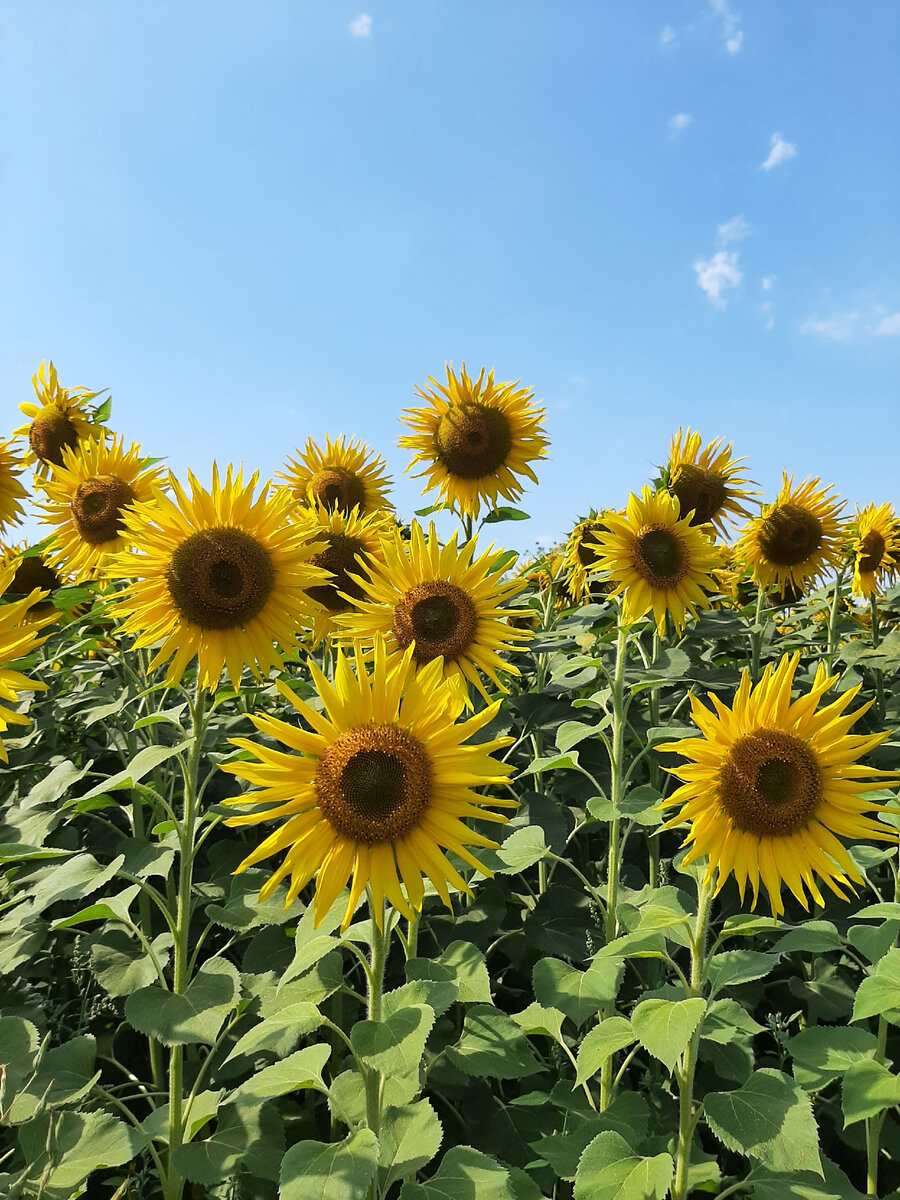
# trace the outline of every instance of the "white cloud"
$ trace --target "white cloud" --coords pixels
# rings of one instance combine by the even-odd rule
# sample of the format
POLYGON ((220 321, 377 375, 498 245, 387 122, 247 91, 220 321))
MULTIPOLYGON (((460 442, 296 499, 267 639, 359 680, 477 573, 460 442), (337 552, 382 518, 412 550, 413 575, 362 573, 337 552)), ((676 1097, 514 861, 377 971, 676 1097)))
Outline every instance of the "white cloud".
POLYGON ((855 332, 858 316, 857 312, 850 312, 827 318, 808 317, 801 326, 801 333, 812 334, 831 340, 847 340, 855 332))
POLYGON ((677 113, 669 119, 669 126, 673 133, 680 133, 691 125, 694 119, 691 115, 684 113, 677 113))
POLYGON ((729 220, 717 226, 716 236, 718 245, 723 246, 744 239, 752 233, 752 228, 740 213, 729 220))
POLYGON ((885 337, 896 336, 900 336, 900 311, 890 316, 885 316, 874 330, 875 336, 881 336, 885 337))
POLYGON ((740 17, 730 6, 729 0, 710 0, 710 4, 713 10, 722 20, 722 32, 725 39, 725 47, 728 53, 737 54, 741 49, 744 35, 740 27, 740 17))
POLYGON ((767 291, 771 291, 775 281, 775 277, 771 276, 766 276, 762 278, 761 283, 762 290, 767 291))
POLYGON ((770 153, 767 158, 761 165, 761 169, 768 171, 797 155, 796 146, 783 140, 780 133, 772 133, 770 153))
POLYGON ((734 36, 727 39, 726 42, 726 50, 732 54, 737 54, 741 48, 744 36, 743 31, 738 31, 734 36))
POLYGON ((723 290, 738 286, 744 278, 739 266, 739 252, 720 250, 709 260, 698 259, 693 265, 697 278, 698 285, 706 294, 710 301, 716 308, 724 309, 728 302, 722 295, 723 290))
POLYGON ((660 36, 660 42, 662 45, 666 45, 670 43, 675 39, 676 33, 675 29, 672 26, 668 25, 662 29, 660 36))
POLYGON ((352 19, 349 23, 349 29, 351 36, 361 38, 369 38, 372 34, 372 19, 370 15, 363 13, 352 19))

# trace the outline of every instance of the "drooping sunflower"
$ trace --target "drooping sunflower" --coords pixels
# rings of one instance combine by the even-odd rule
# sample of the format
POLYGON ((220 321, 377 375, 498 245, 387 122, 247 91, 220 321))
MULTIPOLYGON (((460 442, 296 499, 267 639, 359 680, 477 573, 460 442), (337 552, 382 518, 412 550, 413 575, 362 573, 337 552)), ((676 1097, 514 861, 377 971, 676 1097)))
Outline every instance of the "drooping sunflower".
POLYGON ((330 573, 327 583, 315 585, 308 589, 310 597, 321 607, 314 615, 313 634, 315 642, 335 631, 334 617, 351 609, 353 600, 363 600, 366 594, 355 576, 364 575, 370 564, 382 557, 382 540, 393 532, 394 524, 389 510, 381 509, 363 517, 355 506, 347 516, 338 508, 328 509, 318 502, 315 507, 296 507, 292 514, 296 526, 323 547, 310 558, 311 564, 330 573))
POLYGON ((365 516, 391 507, 387 497, 392 481, 386 473, 386 463, 364 443, 358 440, 348 442, 342 434, 334 443, 326 434, 326 446, 324 452, 310 437, 302 454, 298 449, 296 459, 288 458, 286 465, 289 469, 275 477, 285 480, 294 498, 302 504, 312 506, 318 503, 330 510, 339 510, 348 516, 355 507, 359 508, 360 515, 365 516))
POLYGON ((136 503, 152 501, 154 489, 162 483, 160 468, 148 464, 139 444, 133 443, 126 453, 121 436, 108 444, 95 440, 80 443, 74 450, 63 449, 62 465, 54 467, 51 476, 40 484, 50 502, 38 505, 44 514, 43 521, 55 528, 55 539, 46 556, 53 566, 71 572, 77 583, 96 578, 103 559, 126 548, 129 542, 124 522, 127 511, 136 503))
POLYGON ((478 518, 482 500, 493 510, 501 497, 515 503, 521 496, 524 488, 517 476, 526 476, 536 484, 537 478, 529 463, 545 458, 549 442, 543 433, 542 421, 546 410, 532 405, 533 390, 509 382, 495 383, 493 370, 486 374, 483 367, 476 381, 469 378, 464 363, 458 378, 448 364, 446 386, 429 376, 432 389, 414 389, 430 407, 408 409, 400 419, 415 432, 398 438, 399 446, 415 451, 415 457, 406 472, 427 480, 422 493, 438 487, 442 501, 465 517, 478 518), (422 471, 412 471, 420 463, 424 465, 422 471))
POLYGON ((501 670, 518 675, 518 668, 502 660, 499 653, 514 649, 519 642, 531 639, 531 631, 510 627, 507 617, 524 615, 504 608, 506 602, 525 588, 524 580, 502 580, 496 567, 503 554, 492 549, 475 558, 477 538, 458 548, 456 533, 442 549, 433 522, 426 537, 420 525, 413 521, 408 542, 397 531, 382 543, 383 556, 370 562, 364 585, 365 599, 353 599, 354 609, 334 619, 345 638, 372 642, 379 634, 385 637, 389 651, 403 651, 414 645, 413 660, 420 668, 441 657, 443 676, 456 680, 457 687, 468 696, 467 680, 488 700, 482 678, 483 673, 502 691, 507 691, 497 673, 501 670))
POLYGON ((10 441, 0 441, 0 530, 18 521, 25 515, 21 501, 27 497, 27 491, 18 477, 23 467, 23 462, 11 447, 10 441))
POLYGON ((615 587, 610 596, 624 595, 623 619, 626 624, 637 622, 651 609, 659 632, 664 633, 667 612, 671 613, 676 629, 681 631, 687 614, 710 605, 707 593, 719 591, 713 572, 722 564, 720 550, 700 527, 692 524, 690 516, 681 517, 678 498, 665 491, 655 494, 646 486, 640 498, 632 493, 624 513, 608 513, 603 520, 610 532, 596 534, 599 546, 597 569, 608 572, 615 587))
POLYGON ((819 488, 819 478, 808 479, 795 489, 793 479, 784 472, 782 487, 774 503, 763 506, 760 516, 751 518, 743 530, 735 550, 750 564, 755 579, 762 588, 781 590, 789 581, 804 592, 830 567, 836 567, 842 559, 844 524, 839 515, 844 505, 830 488, 819 488))
POLYGON ((317 873, 313 918, 318 925, 353 875, 342 927, 348 928, 365 885, 371 885, 374 917, 380 928, 383 899, 409 919, 423 908, 423 875, 429 878, 446 906, 451 907, 448 885, 471 895, 471 888, 443 853, 449 850, 486 876, 491 874, 466 847, 494 847, 498 844, 465 826, 463 817, 506 823, 507 817, 486 808, 515 808, 517 801, 481 796, 473 789, 504 782, 513 769, 490 755, 511 743, 511 737, 465 745, 499 710, 499 700, 468 720, 457 722, 463 703, 451 684, 443 679, 439 659, 416 672, 412 650, 391 659, 382 639, 377 638, 369 672, 362 650, 355 651, 355 675, 349 660, 339 651, 333 687, 311 660, 308 665, 325 710, 314 711, 279 680, 277 687, 305 721, 309 731, 266 715, 250 717, 260 733, 286 745, 294 754, 261 746, 246 738, 230 738, 233 745, 255 754, 260 761, 228 763, 222 769, 249 781, 259 790, 224 802, 235 806, 274 806, 226 820, 232 826, 250 825, 276 818, 289 818, 237 867, 238 872, 286 850, 286 856, 260 891, 260 900, 267 899, 290 874, 285 908, 317 873))
POLYGON ((605 511, 599 514, 592 510, 590 515, 575 525, 566 543, 562 566, 569 594, 575 602, 601 597, 612 589, 608 585, 594 578, 599 550, 598 534, 609 532, 605 511))
POLYGON ((851 550, 854 556, 854 568, 852 594, 864 598, 870 598, 896 579, 900 569, 900 523, 891 504, 885 503, 877 506, 873 504, 859 511, 851 529, 851 550))
POLYGON ((52 466, 62 466, 64 450, 74 448, 84 441, 105 438, 105 428, 94 420, 94 414, 88 405, 100 395, 81 387, 67 389, 60 385, 53 361, 48 363, 42 362, 32 380, 38 403, 23 403, 19 409, 30 418, 29 422, 15 431, 15 435, 27 439, 28 449, 22 460, 26 464, 34 463, 37 476, 45 475, 52 466))
POLYGON ((152 502, 132 504, 123 514, 129 549, 104 559, 103 568, 107 576, 131 581, 113 607, 114 615, 124 618, 124 632, 136 634, 136 648, 164 642, 150 663, 150 669, 170 660, 166 682, 178 683, 190 661, 197 656, 200 686, 215 692, 224 666, 236 688, 245 665, 259 678, 284 663, 276 645, 286 650, 294 645, 298 631, 317 608, 307 589, 328 582, 327 573, 311 564, 310 557, 322 548, 289 521, 290 500, 283 492, 270 498, 266 484, 254 500, 259 475, 255 472, 245 485, 242 470, 234 478, 229 465, 223 484, 214 463, 211 492, 206 491, 189 471, 190 497, 174 477, 170 477, 174 501, 155 487, 152 502))
POLYGON ((746 489, 745 468, 740 465, 746 460, 733 458, 733 443, 724 444, 721 438, 717 438, 702 449, 702 438, 689 427, 685 433, 681 428, 672 440, 667 470, 668 490, 679 499, 681 515, 688 516, 692 525, 713 524, 720 534, 726 535, 728 518, 751 516, 741 502, 758 494, 746 489))
MULTIPOLYGON (((42 629, 54 620, 53 613, 37 617, 30 610, 46 597, 46 591, 33 589, 24 598, 0 604, 0 731, 5 732, 10 725, 30 725, 30 718, 6 706, 18 701, 20 692, 44 690, 48 686, 4 665, 25 657, 46 640, 46 635, 40 636, 42 629)), ((8 592, 16 574, 15 566, 11 563, 0 569, 0 595, 8 592)), ((7 751, 0 738, 0 760, 8 762, 7 751)))
POLYGON ((745 670, 731 710, 713 695, 714 713, 692 695, 692 717, 704 736, 660 745, 658 751, 679 754, 690 762, 669 771, 685 782, 660 807, 680 806, 680 812, 665 823, 669 829, 689 820, 687 864, 708 855, 707 882, 718 872, 716 893, 733 872, 742 898, 749 880, 755 908, 761 879, 776 917, 784 913, 780 886, 785 883, 804 908, 808 907, 804 887, 820 906, 824 901, 813 875, 818 875, 835 894, 846 900, 842 887, 864 882, 839 837, 897 841, 897 833, 872 818, 884 809, 864 795, 896 783, 896 774, 861 765, 857 760, 887 739, 889 732, 855 736, 848 731, 873 703, 846 714, 861 685, 849 689, 830 704, 818 710, 819 701, 839 677, 829 676, 820 662, 812 689, 792 703, 791 689, 800 653, 783 657, 775 670, 768 664, 759 683, 751 689, 749 672, 745 670))

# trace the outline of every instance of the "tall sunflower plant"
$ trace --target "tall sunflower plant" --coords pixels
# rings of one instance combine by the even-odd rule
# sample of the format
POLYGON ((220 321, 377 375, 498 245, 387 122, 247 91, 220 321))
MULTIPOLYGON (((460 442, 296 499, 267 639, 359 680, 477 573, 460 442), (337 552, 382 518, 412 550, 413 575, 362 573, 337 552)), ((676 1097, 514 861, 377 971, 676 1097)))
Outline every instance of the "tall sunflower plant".
MULTIPOLYGON (((566 544, 515 566, 474 522, 520 497, 548 442, 527 389, 451 369, 403 419, 414 468, 464 520, 456 535, 395 514, 386 460, 353 436, 306 440, 271 486, 233 466, 176 479, 110 432, 64 449, 37 487, 53 540, 3 557, 0 615, 0 738, 5 756, 0 814, 0 1193, 53 1200, 95 1194, 176 1200, 195 1195, 413 1200, 467 1194, 501 1198, 891 1195, 900 1185, 896 1001, 900 891, 897 880, 898 678, 891 509, 874 503, 844 525, 840 501, 818 480, 793 483, 762 507, 729 443, 679 430, 661 476, 627 496, 590 497, 566 544), (57 597, 79 588, 91 603, 66 610, 57 597)), ((12 460, 6 510, 25 502, 12 460)))

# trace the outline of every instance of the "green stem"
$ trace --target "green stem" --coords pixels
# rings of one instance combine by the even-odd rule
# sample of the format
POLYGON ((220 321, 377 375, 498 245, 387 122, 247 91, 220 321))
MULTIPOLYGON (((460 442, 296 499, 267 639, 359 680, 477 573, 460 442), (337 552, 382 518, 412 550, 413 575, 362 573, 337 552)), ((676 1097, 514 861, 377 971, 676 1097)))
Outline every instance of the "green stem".
POLYGON ((762 617, 766 596, 765 590, 761 584, 758 587, 758 592, 753 631, 751 633, 751 679, 753 683, 758 682, 760 674, 760 661, 763 632, 762 617))
MULTIPOLYGON (((874 680, 876 697, 875 712, 878 722, 884 721, 885 716, 885 702, 883 678, 883 673, 880 667, 874 666, 872 669, 874 680)), ((873 591, 870 597, 870 601, 872 644, 873 649, 877 650, 880 644, 879 616, 877 598, 877 593, 873 591)))
POLYGON ((828 637, 826 663, 829 674, 832 672, 833 660, 837 647, 837 629, 842 587, 845 571, 845 567, 841 566, 838 571, 835 581, 828 626, 828 637))
MULTIPOLYGON (((870 1117, 866 1121, 867 1196, 878 1197, 878 1165, 881 1131, 886 1115, 886 1109, 870 1117)), ((884 1015, 880 1015, 878 1021, 877 1042, 875 1061, 884 1066, 887 1040, 888 1023, 884 1015)), ((895 903, 900 902, 900 864, 895 864, 894 869, 895 880, 894 897, 895 903)), ((895 947, 897 943, 896 937, 894 943, 895 947)))
MULTIPOLYGON (((648 857, 648 881, 654 889, 659 883, 659 840, 652 829, 646 829, 648 857)), ((650 728, 657 728, 660 722, 659 699, 659 689, 651 686, 648 698, 648 719, 650 728)), ((649 774, 651 786, 660 792, 662 777, 660 767, 655 755, 651 761, 649 774)), ((657 629, 654 629, 650 670, 657 661, 662 644, 662 640, 657 629)))
MULTIPOLYGON (((390 931, 387 924, 384 901, 381 901, 380 921, 376 920, 374 901, 370 890, 369 899, 372 917, 370 966, 367 973, 368 991, 367 1016, 370 1021, 380 1021, 382 1017, 382 999, 385 967, 389 945, 390 931)), ((366 1066, 365 1071, 366 1124, 376 1137, 380 1137, 383 1076, 377 1069, 366 1066)), ((369 1191, 370 1200, 379 1200, 378 1176, 376 1172, 369 1191)))
MULTIPOLYGON (((180 853, 173 955, 174 960, 173 993, 179 995, 185 992, 190 981, 189 958, 189 930, 191 915, 192 874, 197 816, 197 784, 202 746, 205 730, 205 695, 198 687, 191 706, 192 736, 187 762, 183 765, 184 783, 184 813, 179 832, 180 853)), ((166 1200, 182 1200, 184 1181, 172 1165, 172 1153, 182 1144, 184 1132, 183 1093, 183 1045, 175 1045, 170 1048, 169 1075, 169 1167, 165 1193, 166 1200)))
MULTIPOLYGON (((676 1157, 675 1178, 671 1193, 671 1200, 687 1200, 692 1141, 695 1124, 693 1090, 702 1022, 694 1033, 683 1055, 681 1069, 676 1072, 679 1094, 679 1125, 676 1157)), ((713 894, 712 881, 698 884, 698 907, 694 930, 691 940, 691 970, 689 994, 691 998, 702 996, 706 976, 708 930, 713 894)))

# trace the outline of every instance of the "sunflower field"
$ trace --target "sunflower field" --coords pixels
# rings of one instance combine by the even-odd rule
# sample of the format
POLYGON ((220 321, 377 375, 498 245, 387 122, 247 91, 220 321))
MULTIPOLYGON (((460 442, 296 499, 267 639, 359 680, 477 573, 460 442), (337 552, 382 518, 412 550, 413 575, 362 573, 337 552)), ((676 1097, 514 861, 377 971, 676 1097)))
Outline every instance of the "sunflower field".
POLYGON ((61 384, 52 363, 40 364, 22 427, 0 445, 1 592, 0 621, 0 1194, 5 1198, 179 1200, 697 1200, 702 1197, 813 1200, 900 1196, 900 804, 900 522, 877 495, 851 509, 825 482, 786 475, 777 496, 762 495, 730 443, 678 429, 656 478, 579 520, 566 542, 522 561, 498 544, 550 446, 544 413, 528 388, 462 369, 417 390, 400 439, 429 506, 410 518, 394 511, 385 460, 348 436, 298 448, 272 483, 216 464, 182 480, 113 431, 107 395, 61 384), (15 528, 28 511, 46 536, 17 545, 15 528))

